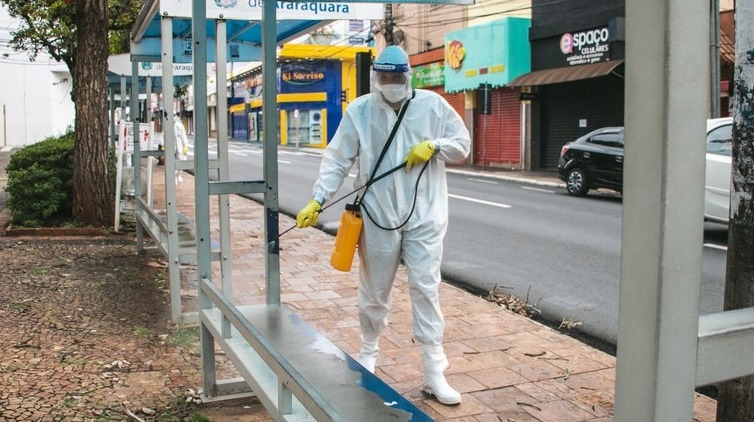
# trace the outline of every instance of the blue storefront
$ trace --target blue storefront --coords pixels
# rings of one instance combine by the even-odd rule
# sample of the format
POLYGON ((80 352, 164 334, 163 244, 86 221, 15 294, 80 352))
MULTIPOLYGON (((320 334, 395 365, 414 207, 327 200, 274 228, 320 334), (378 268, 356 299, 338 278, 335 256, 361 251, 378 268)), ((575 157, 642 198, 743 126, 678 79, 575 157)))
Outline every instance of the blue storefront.
MULTIPOLYGON (((308 146, 324 148, 333 137, 348 103, 356 97, 356 53, 373 53, 370 47, 351 47, 304 45, 285 45, 280 54, 277 76, 279 121, 278 141, 283 145, 308 146)), ((231 108, 230 132, 236 140, 261 141, 264 131, 262 127, 262 102, 261 93, 262 85, 261 66, 232 78, 233 96, 231 108)))

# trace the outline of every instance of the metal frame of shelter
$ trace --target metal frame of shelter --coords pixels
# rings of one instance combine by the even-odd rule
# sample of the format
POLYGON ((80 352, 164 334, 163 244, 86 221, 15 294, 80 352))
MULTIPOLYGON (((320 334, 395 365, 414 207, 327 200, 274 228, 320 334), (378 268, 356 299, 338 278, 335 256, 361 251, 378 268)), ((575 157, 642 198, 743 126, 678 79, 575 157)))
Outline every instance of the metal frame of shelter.
MULTIPOLYGON (((264 128, 278 128, 276 74, 276 48, 279 43, 325 23, 320 21, 291 19, 278 21, 276 11, 281 2, 254 2, 263 11, 259 21, 242 21, 222 13, 208 17, 208 6, 235 5, 237 2, 168 0, 175 6, 191 5, 189 19, 161 10, 159 0, 147 0, 131 35, 131 86, 139 87, 139 62, 162 62, 162 81, 173 81, 172 64, 184 58, 175 55, 176 47, 191 50, 194 82, 194 105, 194 161, 176 161, 173 156, 174 145, 172 100, 174 91, 172 83, 162 83, 163 105, 167 117, 164 129, 166 216, 158 215, 141 196, 140 170, 135 172, 137 235, 139 252, 144 248, 144 231, 155 240, 169 260, 171 311, 174 322, 198 321, 200 325, 204 391, 205 397, 217 399, 251 391, 258 396, 274 420, 360 420, 366 415, 393 420, 431 420, 428 416, 336 347, 280 303, 280 287, 278 233, 277 136, 264 137, 264 180, 228 181, 227 103, 217 101, 217 160, 209 160, 207 113, 207 62, 216 62, 217 98, 226 98, 226 61, 262 61, 264 128), (265 251, 266 303, 238 307, 232 303, 229 194, 259 193, 264 195, 265 243, 265 251), (195 234, 191 245, 178 237, 179 218, 172 175, 175 169, 193 169, 195 173, 195 234), (182 313, 180 293, 180 267, 181 263, 196 263, 199 288, 199 308, 196 317, 182 313), (240 379, 217 380, 215 364, 215 343, 221 346, 241 375, 240 379), (218 197, 219 221, 219 248, 212 243, 209 199, 214 196, 218 197), (220 288, 212 280, 212 261, 220 263, 220 288), (356 377, 353 383, 343 383, 343 376, 356 377), (217 180, 210 181, 210 170, 217 171, 217 180), (236 51, 237 57, 228 57, 228 51, 236 51), (310 348, 313 341, 320 345, 317 350, 310 348)), ((141 163, 141 157, 162 155, 157 151, 140 151, 136 142, 133 163, 141 163)), ((412 1, 422 3, 469 4, 474 0, 442 0, 438 1, 412 1)), ((131 104, 137 104, 138 89, 131 89, 131 104)), ((328 2, 300 2, 310 8, 328 2)), ((136 128, 139 120, 131 115, 131 121, 136 128)), ((354 4, 375 3, 356 0, 354 4)))
MULTIPOLYGON (((691 421, 695 387, 754 373, 754 355, 748 351, 754 342, 754 308, 698 317, 701 272, 704 149, 702 139, 708 108, 709 65, 706 49, 695 47, 709 45, 708 27, 710 10, 708 0, 631 0, 626 2, 627 45, 626 62, 626 151, 618 353, 614 420, 619 421, 691 421)), ((372 412, 394 412, 384 405, 384 399, 351 394, 375 380, 348 356, 336 354, 340 369, 362 374, 362 382, 325 383, 318 372, 332 372, 332 362, 321 357, 309 344, 316 335, 280 303, 278 229, 277 138, 269 136, 264 139, 264 180, 235 182, 227 181, 227 133, 219 133, 217 162, 209 161, 205 83, 195 84, 195 173, 196 259, 199 281, 199 317, 205 394, 214 398, 252 388, 275 420, 377 420, 372 412), (230 261, 227 194, 256 193, 264 194, 265 247, 266 303, 242 309, 231 304, 230 261), (215 341, 226 351, 244 380, 216 380, 215 341), (220 251, 214 250, 210 242, 210 196, 218 196, 220 204, 220 251), (213 259, 221 261, 221 289, 216 287, 211 277, 213 259), (366 403, 350 414, 337 404, 343 400, 366 403), (210 181, 209 169, 218 169, 219 181, 210 181), (302 365, 288 348, 297 350, 307 364, 302 365)), ((184 28, 183 37, 191 36, 195 81, 207 80, 208 28, 214 32, 219 94, 225 85, 227 23, 221 18, 208 27, 206 1, 191 1, 191 25, 184 28)), ((259 33, 263 66, 264 128, 277 128, 275 47, 281 38, 276 15, 277 2, 264 2, 259 33)), ((150 22, 142 19, 132 35, 133 79, 138 78, 137 61, 163 61, 163 81, 171 80, 173 40, 169 35, 161 38, 161 57, 143 53, 140 44, 150 22)), ((181 262, 175 221, 168 212, 168 223, 157 231, 171 261, 181 262)), ((156 1, 146 2, 144 16, 158 19, 162 34, 174 34, 170 16, 155 17, 156 1)), ((144 223, 160 220, 141 202, 137 221, 144 223)), ((172 151, 172 124, 165 125, 165 151, 172 151)), ((226 128, 226 107, 218 102, 220 131, 226 128)), ((181 300, 171 272, 171 303, 181 300)), ((426 1, 412 3, 468 4, 474 1, 426 1)), ((175 201, 175 188, 166 182, 167 199, 175 201)), ((163 84, 163 97, 172 98, 172 84, 163 84)), ((166 176, 174 169, 170 154, 166 154, 166 176)), ((400 411, 391 420, 408 420, 405 412, 400 411)), ((142 154, 136 147, 135 163, 142 154)), ((172 123, 172 110, 165 108, 172 123)))
MULTIPOLYGON (((138 104, 139 96, 143 93, 148 102, 153 92, 162 90, 162 75, 155 75, 154 71, 149 72, 145 77, 137 80, 132 77, 133 71, 131 58, 127 53, 108 57, 108 84, 110 119, 110 144, 114 147, 118 138, 115 110, 120 110, 122 121, 126 121, 135 129, 139 123, 134 119, 128 120, 125 113, 127 101, 133 104, 138 104), (118 96, 119 104, 116 108, 116 95, 118 96), (133 86, 138 87, 134 91, 133 86)), ((152 166, 153 162, 149 162, 146 174, 147 179, 146 196, 143 200, 147 208, 151 209, 153 200, 151 186, 152 166)), ((114 228, 118 232, 121 219, 121 204, 125 199, 120 195, 121 185, 116 188, 116 210, 114 228)), ((182 71, 182 74, 174 76, 173 83, 189 84, 191 76, 182 71)), ((181 315, 180 302, 172 308, 172 320, 177 323, 181 315)), ((139 151, 142 157, 147 156, 157 158, 161 153, 157 151, 139 151)), ((181 163, 176 161, 171 154, 171 161, 168 165, 174 168, 178 166, 185 166, 187 162, 181 163)), ((170 274, 178 274, 180 262, 170 265, 170 274)), ((168 254, 168 242, 161 242, 160 246, 167 257, 168 254)), ((191 254, 184 254, 184 261, 190 261, 191 254)), ((140 234, 143 227, 141 223, 137 228, 140 234)), ((173 199, 170 204, 176 204, 173 199)), ((119 167, 118 172, 124 170, 119 167)), ((120 179, 115 182, 120 183, 120 179)))
MULTIPOLYGON (((161 10, 161 0, 152 0, 146 2, 137 20, 132 36, 130 86, 139 86, 139 62, 161 63, 161 76, 155 80, 174 82, 162 84, 163 108, 166 115, 163 131, 166 208, 164 216, 153 209, 150 202, 137 195, 135 209, 137 221, 137 241, 141 252, 144 244, 143 230, 147 231, 167 258, 169 269, 171 316, 173 322, 197 322, 197 314, 183 312, 180 291, 180 268, 182 264, 197 264, 200 249, 197 245, 197 232, 203 232, 203 228, 190 223, 177 209, 176 186, 168 182, 176 170, 194 170, 195 160, 177 160, 171 152, 175 150, 173 97, 176 80, 186 76, 175 76, 174 65, 178 63, 189 63, 194 77, 206 81, 208 62, 217 62, 217 98, 226 98, 226 65, 228 61, 254 61, 260 59, 259 23, 239 20, 211 19, 203 21, 204 44, 209 40, 210 56, 208 61, 206 49, 196 55, 204 56, 199 68, 194 67, 193 40, 194 27, 191 17, 190 2, 175 0, 170 2, 170 11, 161 10), (229 59, 227 53, 231 46, 237 55, 229 59)), ((226 182, 224 189, 234 193, 259 192, 263 182, 233 184, 228 182, 227 105, 224 101, 218 101, 217 107, 218 137, 217 159, 196 160, 217 173, 217 181, 226 182)), ((220 261, 223 290, 228 297, 232 294, 230 275, 231 263, 228 198, 226 194, 213 193, 218 197, 220 235, 210 252, 210 261, 220 261)), ((200 135, 206 127, 207 115, 206 84, 195 84, 195 111, 197 156, 207 145, 207 138, 200 135)), ((288 20, 275 35, 277 41, 281 42, 322 25, 324 22, 309 20, 288 20)), ((133 162, 140 163, 140 157, 162 155, 156 151, 145 152, 137 149, 133 162)), ((138 101, 138 91, 131 90, 132 105, 138 101)), ((125 78, 121 76, 121 93, 126 91, 125 78)), ((204 219, 198 213, 200 226, 204 219)), ((137 192, 142 190, 137 179, 137 192)), ((131 116, 134 125, 139 124, 131 116)), ((125 99, 121 95, 121 105, 125 99)))

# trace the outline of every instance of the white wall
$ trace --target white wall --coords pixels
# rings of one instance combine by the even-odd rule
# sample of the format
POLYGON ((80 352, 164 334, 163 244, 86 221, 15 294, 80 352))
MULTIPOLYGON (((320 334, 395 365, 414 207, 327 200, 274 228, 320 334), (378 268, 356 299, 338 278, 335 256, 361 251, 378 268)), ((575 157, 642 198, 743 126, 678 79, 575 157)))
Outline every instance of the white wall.
POLYGON ((0 8, 0 147, 12 145, 28 145, 65 132, 67 128, 73 126, 75 113, 70 94, 72 88, 70 75, 65 65, 61 64, 42 54, 32 63, 25 52, 16 52, 9 45, 11 31, 19 27, 19 23, 9 16, 4 6, 0 8))

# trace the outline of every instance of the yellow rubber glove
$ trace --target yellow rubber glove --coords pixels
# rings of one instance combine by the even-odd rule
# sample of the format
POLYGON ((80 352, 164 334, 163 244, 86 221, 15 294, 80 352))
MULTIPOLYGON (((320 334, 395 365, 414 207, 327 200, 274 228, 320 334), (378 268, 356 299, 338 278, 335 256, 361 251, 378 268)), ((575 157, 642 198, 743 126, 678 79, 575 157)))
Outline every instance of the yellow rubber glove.
POLYGON ((188 153, 188 146, 186 145, 184 145, 182 151, 182 152, 185 157, 188 153))
POLYGON ((316 225, 318 219, 318 215, 321 209, 320 203, 313 199, 297 214, 297 227, 300 228, 308 227, 316 225))
POLYGON ((416 164, 421 164, 427 162, 431 158, 435 151, 435 146, 433 142, 428 140, 425 140, 411 148, 405 159, 406 163, 406 172, 410 171, 411 167, 416 164))

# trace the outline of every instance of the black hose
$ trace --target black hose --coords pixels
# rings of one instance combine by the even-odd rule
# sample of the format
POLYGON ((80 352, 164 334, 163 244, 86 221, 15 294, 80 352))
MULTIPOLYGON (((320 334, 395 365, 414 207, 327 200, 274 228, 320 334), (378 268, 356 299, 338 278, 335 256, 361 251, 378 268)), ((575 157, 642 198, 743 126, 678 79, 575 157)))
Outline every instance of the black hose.
MULTIPOLYGON (((391 228, 383 226, 377 223, 365 207, 363 207, 363 210, 372 223, 379 228, 383 230, 389 231, 393 231, 398 230, 405 226, 408 222, 413 214, 416 205, 418 194, 418 186, 422 176, 428 165, 430 161, 426 161, 422 169, 417 178, 414 190, 414 196, 411 209, 408 215, 404 221, 400 225, 391 228)), ((379 179, 375 179, 375 181, 379 179)))

